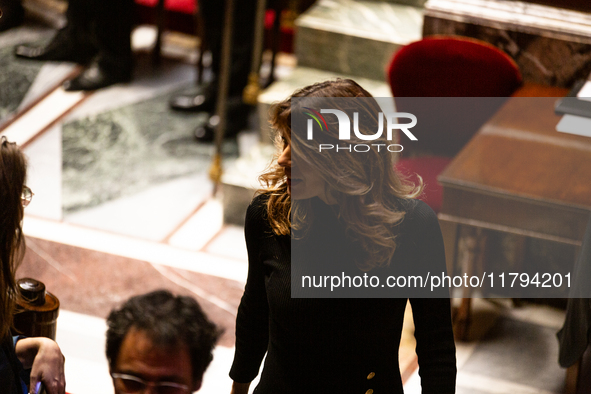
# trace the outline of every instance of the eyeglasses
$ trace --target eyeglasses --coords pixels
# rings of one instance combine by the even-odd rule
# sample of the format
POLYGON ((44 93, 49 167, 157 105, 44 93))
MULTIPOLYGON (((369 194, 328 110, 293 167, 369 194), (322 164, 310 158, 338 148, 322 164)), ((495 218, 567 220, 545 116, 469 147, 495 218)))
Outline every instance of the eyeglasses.
POLYGON ((23 188, 23 190, 21 196, 21 200, 23 207, 24 207, 28 206, 32 199, 34 195, 34 194, 31 189, 27 186, 25 185, 23 188))
POLYGON ((111 375, 117 387, 121 392, 129 394, 144 393, 148 387, 154 387, 157 394, 188 394, 191 392, 189 386, 173 382, 168 382, 164 381, 160 382, 156 382, 146 381, 136 376, 126 374, 112 373, 111 375))

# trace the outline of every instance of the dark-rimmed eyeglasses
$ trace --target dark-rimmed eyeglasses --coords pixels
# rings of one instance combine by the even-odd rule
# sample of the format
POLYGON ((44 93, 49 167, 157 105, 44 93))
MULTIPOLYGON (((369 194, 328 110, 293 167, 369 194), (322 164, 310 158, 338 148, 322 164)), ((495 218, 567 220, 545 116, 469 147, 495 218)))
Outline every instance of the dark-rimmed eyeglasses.
POLYGON ((28 206, 32 199, 34 195, 34 194, 31 189, 27 186, 25 185, 23 188, 23 190, 21 196, 21 200, 23 207, 24 207, 28 206))
POLYGON ((144 393, 148 387, 153 387, 158 394, 187 394, 191 393, 189 386, 174 382, 165 382, 167 381, 155 382, 147 381, 136 376, 125 374, 115 373, 111 373, 111 375, 117 388, 122 392, 128 394, 144 393))

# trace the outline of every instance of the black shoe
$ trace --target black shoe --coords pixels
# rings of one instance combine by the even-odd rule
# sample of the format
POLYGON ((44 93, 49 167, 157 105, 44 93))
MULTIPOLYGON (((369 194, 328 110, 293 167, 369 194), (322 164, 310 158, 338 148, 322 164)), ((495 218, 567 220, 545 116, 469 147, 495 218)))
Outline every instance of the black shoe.
POLYGON ((90 44, 84 44, 79 38, 75 37, 72 29, 66 27, 59 30, 49 44, 43 47, 24 45, 17 45, 15 48, 15 55, 18 57, 32 60, 53 61, 64 61, 73 62, 81 64, 87 64, 95 54, 97 50, 90 44))
POLYGON ((214 86, 218 85, 214 82, 207 85, 198 87, 195 92, 182 94, 172 97, 169 103, 171 109, 179 111, 192 112, 213 112, 215 108, 217 96, 216 97, 214 86))
MULTIPOLYGON (((247 112, 241 117, 243 111, 230 110, 228 118, 225 127, 224 139, 231 139, 236 138, 237 134, 247 127, 247 112), (236 113, 239 112, 239 115, 236 113), (232 116, 237 115, 239 116, 232 116)), ((195 139, 199 142, 213 142, 215 138, 215 130, 219 122, 219 117, 216 115, 210 116, 207 122, 197 127, 194 131, 195 139)))
POLYGON ((208 143, 214 141, 215 133, 215 126, 211 126, 209 122, 198 126, 194 131, 194 136, 197 142, 208 143))
POLYGON ((0 1, 0 8, 2 16, 0 18, 0 31, 4 31, 14 27, 18 26, 23 23, 24 17, 24 9, 22 5, 21 0, 0 1))
POLYGON ((119 73, 117 74, 109 72, 100 66, 98 62, 93 61, 83 72, 73 79, 65 82, 63 87, 67 91, 89 91, 104 88, 119 83, 128 82, 132 79, 130 73, 119 73))

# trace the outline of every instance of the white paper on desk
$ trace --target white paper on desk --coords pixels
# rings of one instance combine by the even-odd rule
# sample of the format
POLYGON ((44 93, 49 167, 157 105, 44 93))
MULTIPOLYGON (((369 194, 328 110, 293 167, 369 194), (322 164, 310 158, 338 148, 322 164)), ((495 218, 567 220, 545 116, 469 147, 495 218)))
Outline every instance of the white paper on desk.
POLYGON ((587 101, 591 101, 591 81, 588 80, 579 91, 577 94, 577 98, 587 101))
POLYGON ((564 115, 557 125, 556 130, 560 132, 567 133, 589 137, 591 137, 591 118, 583 117, 572 115, 564 115))

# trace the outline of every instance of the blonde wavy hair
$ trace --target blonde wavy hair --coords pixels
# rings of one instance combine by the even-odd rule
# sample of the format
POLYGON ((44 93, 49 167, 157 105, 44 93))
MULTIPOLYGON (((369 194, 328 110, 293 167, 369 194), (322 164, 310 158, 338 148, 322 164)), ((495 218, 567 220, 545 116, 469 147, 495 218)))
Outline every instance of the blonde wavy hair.
MULTIPOLYGON (((375 148, 365 153, 349 154, 318 154, 318 143, 338 144, 338 124, 327 121, 329 126, 321 133, 316 131, 313 142, 306 140, 303 133, 305 128, 299 127, 297 132, 292 132, 292 112, 299 111, 298 100, 291 99, 302 97, 315 99, 320 97, 324 108, 337 108, 349 113, 353 108, 344 108, 342 98, 371 98, 360 100, 361 105, 354 108, 360 115, 359 127, 362 134, 374 134, 380 108, 373 96, 351 79, 336 79, 315 84, 302 88, 285 100, 272 106, 270 122, 277 133, 276 138, 278 153, 269 169, 259 178, 264 187, 258 192, 268 195, 267 204, 268 222, 276 235, 290 235, 295 238, 304 238, 314 220, 311 200, 292 200, 288 193, 286 178, 283 168, 277 164, 276 159, 288 143, 292 145, 292 153, 297 152, 297 157, 315 168, 326 183, 326 194, 338 207, 338 215, 345 224, 348 236, 361 244, 366 253, 366 260, 355 262, 361 270, 368 271, 373 268, 387 266, 390 262, 397 246, 395 226, 403 220, 405 213, 400 204, 400 199, 412 199, 421 194, 423 186, 420 177, 418 186, 409 182, 394 170, 394 156, 383 149, 379 153, 375 148)), ((387 145, 391 143, 383 136, 371 143, 387 145)))

